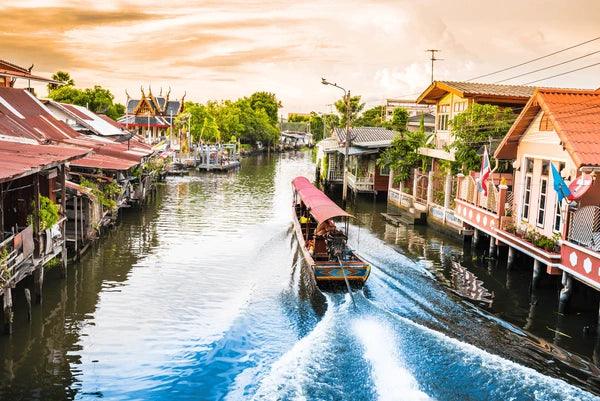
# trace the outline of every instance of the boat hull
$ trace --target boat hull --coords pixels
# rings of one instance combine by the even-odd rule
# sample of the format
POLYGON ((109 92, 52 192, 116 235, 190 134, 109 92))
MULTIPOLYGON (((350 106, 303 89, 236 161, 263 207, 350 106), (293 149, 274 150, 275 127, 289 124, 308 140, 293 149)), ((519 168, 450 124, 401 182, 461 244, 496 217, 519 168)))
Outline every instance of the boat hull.
POLYGON ((369 264, 356 257, 358 260, 336 262, 338 261, 315 261, 306 246, 301 227, 295 212, 292 212, 293 216, 294 233, 299 243, 303 257, 310 268, 315 280, 318 285, 330 285, 339 284, 344 285, 346 278, 352 287, 360 287, 366 282, 370 274, 371 268, 369 264))

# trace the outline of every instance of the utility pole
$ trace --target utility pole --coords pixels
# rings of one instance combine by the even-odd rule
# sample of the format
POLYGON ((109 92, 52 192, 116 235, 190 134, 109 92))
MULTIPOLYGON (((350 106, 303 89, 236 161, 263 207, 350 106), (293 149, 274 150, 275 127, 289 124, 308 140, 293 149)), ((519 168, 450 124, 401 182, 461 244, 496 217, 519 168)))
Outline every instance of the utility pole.
POLYGON ((431 53, 431 82, 435 81, 434 80, 434 62, 436 61, 440 61, 443 59, 439 59, 435 57, 435 55, 436 53, 441 51, 442 50, 434 49, 429 49, 425 51, 431 53))
POLYGON ((336 87, 344 92, 345 114, 346 119, 345 130, 345 147, 343 163, 343 181, 342 200, 342 204, 345 210, 347 202, 348 178, 348 165, 349 149, 351 141, 350 134, 350 121, 351 113, 350 109, 351 105, 351 95, 350 91, 342 87, 335 83, 331 83, 324 78, 322 78, 321 83, 324 85, 328 85, 336 87))

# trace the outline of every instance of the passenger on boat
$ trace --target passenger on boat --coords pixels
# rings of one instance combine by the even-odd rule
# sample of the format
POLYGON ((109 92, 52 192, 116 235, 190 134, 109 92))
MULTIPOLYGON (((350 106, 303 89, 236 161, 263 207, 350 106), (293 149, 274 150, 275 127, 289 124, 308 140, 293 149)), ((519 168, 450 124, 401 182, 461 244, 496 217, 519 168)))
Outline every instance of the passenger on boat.
POLYGON ((309 223, 310 220, 309 217, 305 214, 301 216, 299 220, 300 224, 305 224, 309 223))
POLYGON ((328 234, 333 233, 336 229, 335 223, 331 220, 326 220, 325 222, 321 223, 317 229, 316 234, 318 236, 325 236, 328 234))

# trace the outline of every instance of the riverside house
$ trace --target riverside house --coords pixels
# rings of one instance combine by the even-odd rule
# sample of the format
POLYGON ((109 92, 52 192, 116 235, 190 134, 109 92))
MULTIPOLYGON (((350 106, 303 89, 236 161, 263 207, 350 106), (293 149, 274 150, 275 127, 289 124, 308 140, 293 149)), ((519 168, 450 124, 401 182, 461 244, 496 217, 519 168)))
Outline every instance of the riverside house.
MULTIPOLYGON (((398 133, 394 131, 379 127, 357 127, 350 130, 351 140, 348 155, 348 167, 349 171, 348 178, 348 188, 355 194, 364 193, 375 194, 388 192, 389 170, 378 166, 376 162, 381 152, 390 146, 394 137, 398 133)), ((343 161, 345 153, 345 129, 335 127, 331 137, 321 141, 319 148, 319 158, 324 180, 330 184, 342 184, 343 178, 343 161)))
POLYGON ((455 186, 455 178, 443 170, 440 165, 440 161, 454 161, 453 141, 450 122, 455 116, 463 112, 472 104, 488 104, 512 108, 515 113, 519 113, 534 91, 533 87, 517 85, 505 85, 469 82, 435 81, 417 98, 417 104, 435 106, 435 130, 430 142, 432 146, 419 149, 419 153, 429 158, 429 171, 414 170, 409 180, 404 183, 394 182, 393 176, 389 183, 388 202, 413 218, 431 223, 440 225, 447 231, 456 233, 460 231, 462 224, 454 215, 453 208, 455 186))
POLYGON ((489 184, 490 192, 486 198, 475 190, 472 176, 459 177, 455 213, 472 230, 476 239, 483 233, 490 237, 490 253, 495 254, 497 245, 508 246, 508 265, 512 264, 517 252, 527 255, 533 259, 533 286, 537 285, 544 274, 561 275, 563 287, 560 298, 560 309, 564 310, 572 292, 573 278, 600 291, 600 185, 596 178, 600 163, 600 90, 550 89, 537 89, 495 152, 496 159, 513 161, 514 174, 512 191, 503 183, 489 184), (552 163, 573 192, 572 200, 559 202, 552 170, 552 163))
MULTIPOLYGON (((90 150, 74 147, 41 145, 0 140, 0 294, 3 300, 2 319, 3 331, 11 334, 13 320, 12 291, 19 282, 29 275, 33 275, 33 301, 40 304, 44 274, 44 266, 51 260, 58 257, 62 258, 61 273, 66 274, 66 216, 65 212, 66 196, 66 163, 71 162, 88 154, 90 150)), ((0 131, 14 128, 6 121, 0 121, 0 131)))

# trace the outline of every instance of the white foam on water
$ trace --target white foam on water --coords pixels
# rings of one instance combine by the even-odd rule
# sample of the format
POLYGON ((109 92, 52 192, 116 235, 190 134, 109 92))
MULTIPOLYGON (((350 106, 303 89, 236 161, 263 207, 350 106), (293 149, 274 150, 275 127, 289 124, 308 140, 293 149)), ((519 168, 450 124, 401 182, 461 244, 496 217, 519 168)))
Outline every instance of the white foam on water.
POLYGON ((409 400, 420 401, 431 400, 429 396, 420 390, 417 381, 399 360, 396 343, 393 332, 379 321, 372 319, 364 319, 353 322, 353 329, 364 349, 364 356, 371 366, 373 378, 376 388, 379 400, 384 401, 409 400))
MULTIPOLYGON (((261 381, 253 400, 276 400, 287 399, 304 400, 308 399, 304 393, 303 384, 313 380, 311 365, 319 365, 319 358, 328 347, 329 341, 329 335, 334 325, 335 307, 330 298, 326 294, 328 307, 323 317, 309 334, 299 340, 284 354, 272 364, 268 374, 261 381)), ((346 298, 345 302, 340 308, 347 307, 350 298, 346 298)))
MULTIPOLYGON (((413 326, 425 332, 443 343, 456 349, 461 354, 461 363, 479 365, 482 370, 492 370, 491 374, 498 380, 504 380, 509 381, 521 387, 523 391, 527 391, 527 387, 541 384, 548 389, 561 394, 561 400, 571 401, 592 400, 599 400, 599 398, 587 392, 560 379, 547 376, 533 369, 488 352, 473 345, 448 336, 442 333, 422 325, 404 317, 395 315, 388 311, 388 313, 400 321, 413 326)), ((544 391, 536 390, 532 392, 535 400, 546 400, 553 396, 544 391)))

